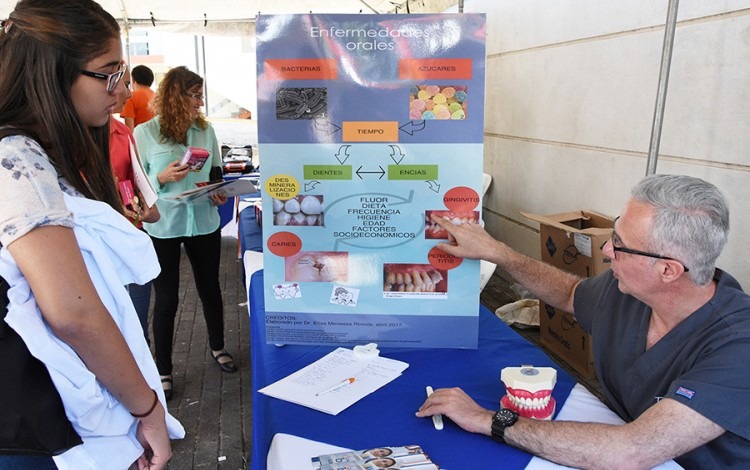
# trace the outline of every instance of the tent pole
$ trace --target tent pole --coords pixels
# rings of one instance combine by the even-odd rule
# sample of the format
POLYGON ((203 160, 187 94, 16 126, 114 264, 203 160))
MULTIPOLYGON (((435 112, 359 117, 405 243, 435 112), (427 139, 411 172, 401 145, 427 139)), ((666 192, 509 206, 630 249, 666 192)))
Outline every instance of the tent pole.
POLYGON ((124 33, 125 39, 125 50, 126 62, 129 67, 131 66, 130 40, 130 36, 129 35, 130 31, 130 27, 129 20, 125 6, 123 0, 120 0, 120 7, 124 33))
POLYGON ((125 40, 125 54, 126 58, 125 59, 128 67, 132 68, 131 57, 129 30, 129 25, 126 23, 123 28, 124 32, 125 40))
POLYGON ((209 112, 208 77, 206 58, 205 37, 204 35, 201 35, 201 50, 203 67, 204 89, 204 97, 205 103, 206 113, 208 116, 209 112))
POLYGON ((670 0, 668 8, 662 53, 660 71, 657 94, 647 163, 646 176, 654 174, 656 170, 663 120, 667 91, 676 24, 677 13, 679 0, 670 0))

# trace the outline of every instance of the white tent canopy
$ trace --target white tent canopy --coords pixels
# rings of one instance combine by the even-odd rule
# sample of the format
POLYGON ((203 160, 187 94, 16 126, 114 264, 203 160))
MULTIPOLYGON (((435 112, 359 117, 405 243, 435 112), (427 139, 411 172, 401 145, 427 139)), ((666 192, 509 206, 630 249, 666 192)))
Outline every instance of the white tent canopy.
MULTIPOLYGON (((398 13, 441 12, 458 3, 459 0, 209 0, 157 1, 153 0, 98 0, 99 3, 123 25, 124 29, 137 26, 151 26, 169 30, 173 32, 184 32, 194 34, 252 34, 256 17, 260 14, 311 13, 398 13)), ((0 18, 7 18, 18 0, 0 0, 0 18)))
MULTIPOLYGON (((195 50, 193 62, 183 54, 174 62, 166 62, 153 68, 155 72, 176 64, 187 65, 205 78, 207 87, 212 90, 206 97, 206 113, 213 117, 228 117, 239 108, 256 114, 254 90, 254 58, 242 56, 239 60, 207 60, 206 44, 228 44, 220 36, 243 39, 242 44, 250 45, 255 33, 255 22, 258 15, 305 13, 325 14, 330 13, 365 14, 398 13, 436 13, 445 11, 459 3, 459 0, 407 0, 393 0, 185 0, 179 1, 153 0, 95 0, 121 24, 127 62, 131 63, 131 40, 137 30, 140 38, 142 32, 155 28, 158 32, 179 33, 193 36, 191 46, 179 47, 180 52, 195 50)), ((223 142, 237 144, 258 141, 253 137, 248 137, 248 125, 256 122, 248 120, 241 125, 225 124, 216 127, 223 142)), ((8 18, 18 0, 0 0, 0 19, 8 18)), ((213 58, 221 57, 230 50, 238 57, 252 47, 242 46, 238 49, 223 49, 221 54, 208 54, 213 58)), ((149 33, 150 38, 163 36, 149 33)))

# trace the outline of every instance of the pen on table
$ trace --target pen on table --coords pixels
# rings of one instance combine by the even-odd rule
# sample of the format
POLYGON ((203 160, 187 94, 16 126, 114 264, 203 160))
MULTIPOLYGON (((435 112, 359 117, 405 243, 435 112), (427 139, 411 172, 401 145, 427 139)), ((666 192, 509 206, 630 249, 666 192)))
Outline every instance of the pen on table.
MULTIPOLYGON (((433 424, 436 430, 442 430, 443 428, 443 423, 442 416, 441 414, 437 414, 432 416, 433 424)), ((426 389, 428 399, 433 392, 433 388, 431 386, 427 386, 426 389)))
POLYGON ((331 387, 321 391, 315 394, 317 395, 314 396, 319 396, 323 394, 329 393, 344 387, 354 382, 355 378, 351 377, 346 379, 331 387))

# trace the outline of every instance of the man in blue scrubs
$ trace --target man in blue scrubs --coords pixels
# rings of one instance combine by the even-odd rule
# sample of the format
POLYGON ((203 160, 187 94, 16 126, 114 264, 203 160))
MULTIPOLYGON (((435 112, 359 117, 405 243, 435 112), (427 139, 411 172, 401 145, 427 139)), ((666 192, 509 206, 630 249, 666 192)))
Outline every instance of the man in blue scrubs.
POLYGON ((616 223, 612 237, 602 248, 611 261, 611 269, 593 278, 582 279, 520 254, 490 236, 479 225, 453 225, 446 221, 434 219, 451 234, 451 243, 441 243, 437 246, 452 255, 494 261, 544 302, 574 314, 580 326, 592 334, 595 367, 609 406, 626 421, 625 425, 567 422, 546 422, 520 418, 509 410, 490 411, 481 407, 458 388, 437 390, 422 406, 416 416, 446 415, 466 431, 481 433, 558 463, 578 468, 650 468, 672 459, 686 468, 747 468, 750 463, 750 378, 747 362, 750 357, 750 298, 731 275, 714 267, 726 242, 729 226, 729 213, 726 199, 714 185, 689 176, 653 175, 637 184, 616 223))

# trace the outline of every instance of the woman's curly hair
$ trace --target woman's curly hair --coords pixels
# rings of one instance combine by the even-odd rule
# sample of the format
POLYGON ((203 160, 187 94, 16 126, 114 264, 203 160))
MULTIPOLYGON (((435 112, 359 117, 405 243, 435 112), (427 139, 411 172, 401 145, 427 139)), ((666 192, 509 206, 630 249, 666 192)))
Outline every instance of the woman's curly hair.
POLYGON ((190 98, 187 94, 189 90, 197 85, 202 87, 204 82, 202 77, 182 65, 169 70, 159 85, 155 98, 154 105, 159 118, 159 122, 161 129, 161 136, 165 143, 172 142, 187 144, 187 131, 194 121, 201 129, 206 129, 209 125, 204 115, 200 114, 195 120, 191 117, 190 98))

